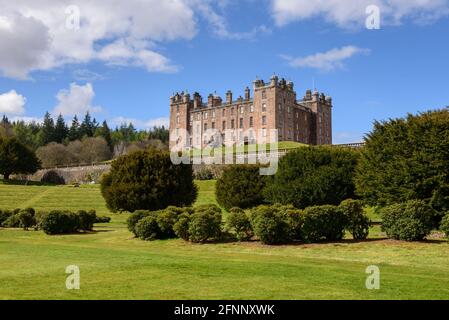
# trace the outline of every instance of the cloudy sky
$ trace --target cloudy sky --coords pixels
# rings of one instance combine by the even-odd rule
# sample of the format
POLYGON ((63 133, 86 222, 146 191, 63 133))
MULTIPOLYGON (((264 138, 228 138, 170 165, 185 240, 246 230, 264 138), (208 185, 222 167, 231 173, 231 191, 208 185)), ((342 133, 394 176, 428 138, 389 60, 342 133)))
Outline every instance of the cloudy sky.
POLYGON ((6 114, 12 119, 39 120, 48 109, 55 116, 61 112, 67 119, 90 110, 98 120, 107 119, 113 126, 130 120, 142 128, 168 123, 169 95, 177 91, 199 91, 204 97, 213 92, 223 95, 229 88, 238 96, 257 77, 268 79, 273 73, 294 81, 299 96, 313 86, 334 98, 334 143, 359 141, 374 121, 449 105, 448 77, 449 71, 449 0, 163 0, 95 0, 0 0, 0 114, 6 114), (373 5, 380 10, 380 29, 367 29, 367 21, 373 25, 373 5))

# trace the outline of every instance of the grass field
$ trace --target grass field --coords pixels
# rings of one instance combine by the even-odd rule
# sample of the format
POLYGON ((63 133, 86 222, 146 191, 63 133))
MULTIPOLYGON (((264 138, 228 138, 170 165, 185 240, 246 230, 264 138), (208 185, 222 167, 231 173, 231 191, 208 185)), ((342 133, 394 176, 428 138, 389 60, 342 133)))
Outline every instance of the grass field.
MULTIPOLYGON (((0 183, 0 208, 11 208, 31 206, 40 209, 96 209, 99 214, 107 214, 113 217, 111 224, 97 225, 94 233, 59 236, 48 236, 41 232, 12 229, 0 229, 0 299, 449 299, 449 243, 438 240, 415 243, 398 242, 384 239, 378 226, 374 227, 369 240, 364 242, 345 241, 331 244, 295 245, 270 247, 261 245, 257 242, 196 245, 177 240, 146 242, 134 239, 125 226, 126 214, 112 214, 107 211, 97 185, 79 188, 38 186, 4 185, 0 183), (81 271, 81 290, 66 290, 65 285, 65 267, 73 264, 79 266, 81 271), (366 276, 365 270, 368 265, 377 265, 381 272, 381 290, 366 290, 365 285, 366 276)), ((199 198, 197 204, 214 203, 214 181, 201 181, 199 198)))

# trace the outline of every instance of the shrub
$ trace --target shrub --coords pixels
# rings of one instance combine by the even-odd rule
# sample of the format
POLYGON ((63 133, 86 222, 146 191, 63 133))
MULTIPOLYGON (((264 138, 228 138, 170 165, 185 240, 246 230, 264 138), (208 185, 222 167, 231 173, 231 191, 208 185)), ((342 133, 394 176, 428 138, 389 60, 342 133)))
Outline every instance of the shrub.
POLYGON ((158 239, 160 239, 162 234, 157 221, 157 214, 152 214, 145 217, 136 223, 135 227, 136 235, 139 239, 150 241, 158 239))
POLYGON ((43 216, 41 223, 41 227, 44 232, 51 235, 55 234, 59 234, 74 233, 80 229, 80 219, 78 215, 72 212, 64 211, 54 210, 43 216))
MULTIPOLYGON (((373 131, 367 135, 366 144, 361 153, 361 157, 357 168, 355 180, 357 192, 369 205, 387 206, 397 203, 403 203, 410 200, 425 200, 436 210, 440 212, 449 211, 449 177, 448 173, 449 163, 449 109, 431 111, 415 115, 409 115, 405 118, 391 120, 383 122, 375 122, 373 131)), ((439 219, 436 215, 435 224, 439 224, 439 219)))
POLYGON ((182 214, 183 210, 179 208, 171 207, 170 207, 166 209, 161 211, 160 212, 157 216, 157 222, 161 232, 162 237, 165 238, 172 238, 177 237, 173 228, 178 219, 179 215, 182 214))
POLYGON ((138 222, 142 219, 150 215, 151 212, 150 211, 140 210, 133 213, 129 216, 127 220, 127 224, 128 230, 137 236, 135 227, 138 222))
POLYGON ((172 163, 169 152, 152 149, 145 151, 138 151, 128 155, 120 157, 113 162, 109 173, 103 176, 101 183, 101 190, 104 198, 109 209, 114 212, 121 211, 126 211, 133 212, 137 210, 156 210, 163 209, 170 205, 179 206, 187 206, 191 204, 195 201, 197 194, 197 188, 193 181, 192 165, 178 164, 172 163))
POLYGON ((283 214, 279 212, 278 207, 274 206, 260 206, 252 210, 251 215, 251 222, 254 233, 260 240, 263 244, 278 244, 285 243, 291 241, 291 229, 288 223, 286 218, 283 214))
POLYGON ((203 243, 207 241, 212 239, 216 239, 220 238, 221 233, 221 229, 222 217, 220 213, 217 213, 212 210, 207 210, 200 212, 196 212, 190 216, 190 219, 188 232, 190 241, 203 243))
POLYGON ((276 206, 280 212, 285 218, 290 230, 290 236, 289 236, 291 240, 303 240, 302 233, 302 227, 304 222, 303 211, 295 208, 292 206, 276 206))
POLYGON ((25 230, 27 230, 32 227, 36 225, 35 214, 35 210, 31 208, 26 208, 28 209, 21 210, 17 215, 17 219, 19 220, 20 226, 21 227, 25 230))
POLYGON ((58 185, 65 185, 65 179, 57 172, 53 170, 52 170, 45 172, 45 173, 41 179, 41 182, 46 183, 58 185))
POLYGON ((44 219, 44 217, 49 213, 45 211, 39 211, 35 213, 35 218, 36 222, 35 229, 38 230, 42 229, 42 223, 44 219))
POLYGON ((217 201, 221 206, 227 210, 231 209, 233 207, 238 207, 243 209, 253 207, 263 203, 264 202, 263 193, 266 177, 259 174, 259 166, 251 165, 233 165, 224 169, 223 173, 216 183, 216 195, 217 201))
POLYGON ((9 210, 0 210, 0 226, 2 226, 5 221, 14 214, 13 213, 13 212, 9 210))
POLYGON ((96 212, 92 210, 88 212, 81 210, 82 211, 78 211, 77 215, 79 216, 79 226, 80 230, 91 231, 97 219, 96 212))
POLYGON ((20 221, 18 215, 13 213, 13 214, 8 217, 3 223, 2 226, 6 228, 19 228, 20 226, 20 221))
POLYGON ((423 239, 430 233, 433 228, 433 218, 435 213, 431 206, 420 200, 412 200, 407 202, 399 204, 396 204, 383 208, 381 212, 382 222, 382 230, 385 231, 388 237, 398 240, 413 241, 419 241, 423 239))
POLYGON ((233 231, 238 241, 248 240, 253 236, 253 232, 250 220, 246 213, 242 209, 238 208, 232 208, 227 218, 227 227, 232 231, 233 231))
POLYGON ((449 240, 449 212, 447 212, 443 219, 442 219, 440 227, 440 230, 445 233, 445 235, 449 240))
POLYGON ((338 241, 343 239, 345 227, 347 226, 347 219, 342 210, 338 207, 330 205, 326 205, 322 206, 317 206, 309 207, 304 210, 304 223, 302 227, 302 234, 304 241, 308 242, 331 241, 338 241))
POLYGON ((370 224, 370 219, 366 215, 363 209, 363 205, 361 201, 349 199, 342 202, 339 207, 343 212, 347 219, 347 225, 346 230, 350 232, 355 240, 363 240, 368 237, 370 224))
POLYGON ((190 240, 189 239, 189 232, 190 214, 186 213, 182 213, 178 218, 177 222, 174 224, 173 229, 176 235, 177 236, 182 239, 186 241, 190 240))
POLYGON ((285 156, 280 159, 277 172, 273 177, 269 177, 264 192, 267 201, 273 203, 280 203, 286 205, 293 205, 297 208, 302 209, 311 206, 330 204, 331 205, 339 205, 343 200, 354 196, 354 188, 353 178, 359 152, 348 148, 322 147, 305 147, 290 152, 285 156))
POLYGON ((111 219, 111 217, 105 216, 97 216, 95 222, 96 223, 110 223, 111 219))

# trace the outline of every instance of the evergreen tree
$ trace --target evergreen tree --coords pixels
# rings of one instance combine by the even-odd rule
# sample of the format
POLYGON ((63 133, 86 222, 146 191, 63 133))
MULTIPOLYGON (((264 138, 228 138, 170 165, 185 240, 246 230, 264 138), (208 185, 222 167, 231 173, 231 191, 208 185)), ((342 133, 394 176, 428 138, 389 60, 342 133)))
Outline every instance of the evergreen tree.
POLYGON ((54 141, 58 143, 61 143, 67 138, 68 134, 68 129, 63 117, 62 116, 60 113, 59 115, 56 122, 54 134, 54 141))
POLYGON ((112 152, 113 148, 113 145, 111 131, 106 121, 107 120, 103 121, 102 126, 97 128, 96 131, 95 136, 104 138, 112 152))
POLYGON ((71 127, 70 128, 68 132, 68 137, 69 141, 73 141, 78 140, 81 138, 80 131, 80 124, 78 119, 76 115, 75 115, 72 121, 71 127))
POLYGON ((80 134, 82 138, 87 137, 93 137, 94 135, 94 124, 92 120, 89 112, 87 111, 83 121, 80 127, 80 134))
POLYGON ((55 141, 55 126, 54 121, 51 116, 49 112, 46 112, 45 116, 44 117, 43 125, 41 131, 41 145, 45 145, 53 141, 55 141))

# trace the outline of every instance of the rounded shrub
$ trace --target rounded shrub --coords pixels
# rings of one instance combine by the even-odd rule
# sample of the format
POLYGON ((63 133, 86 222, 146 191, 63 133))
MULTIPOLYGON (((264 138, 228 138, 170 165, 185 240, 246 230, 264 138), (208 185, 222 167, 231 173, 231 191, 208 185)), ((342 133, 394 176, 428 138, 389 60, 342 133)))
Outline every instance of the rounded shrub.
POLYGON ((50 171, 45 172, 41 179, 41 182, 50 184, 59 185, 65 185, 65 180, 58 172, 53 170, 48 170, 50 171))
POLYGON ((206 210, 201 212, 196 212, 190 216, 190 219, 188 232, 190 241, 200 243, 204 243, 210 240, 215 239, 219 239, 221 235, 221 229, 222 217, 221 213, 217 213, 212 210, 206 210))
POLYGON ((161 232, 161 235, 165 238, 172 238, 176 237, 176 235, 174 229, 173 229, 180 215, 184 212, 183 209, 174 207, 168 207, 167 209, 163 210, 161 210, 157 216, 157 222, 161 232))
POLYGON ((445 216, 443 218, 440 225, 440 231, 444 232, 447 239, 448 238, 449 240, 449 212, 447 212, 445 216))
POLYGON ((136 231, 135 227, 138 222, 142 219, 150 215, 152 213, 149 211, 141 210, 137 210, 139 211, 136 211, 129 216, 127 220, 127 224, 128 230, 134 234, 136 237, 136 231))
POLYGON ((28 230, 30 228, 35 226, 36 224, 35 214, 35 210, 31 208, 26 208, 28 209, 21 210, 17 215, 20 225, 24 230, 28 230))
POLYGON ((242 241, 248 240, 253 237, 253 232, 250 220, 248 216, 245 211, 239 208, 232 208, 229 213, 227 219, 226 224, 230 231, 234 233, 237 240, 242 241))
POLYGON ((71 212, 65 211, 54 210, 43 216, 41 223, 41 227, 44 232, 51 235, 56 234, 61 234, 74 233, 80 229, 80 220, 79 215, 71 212))
POLYGON ((14 213, 14 212, 3 222, 2 226, 6 228, 19 228, 20 226, 20 221, 18 215, 18 213, 14 213))
POLYGON ((346 230, 350 232, 354 239, 359 240, 363 240, 367 238, 369 234, 370 220, 366 215, 364 211, 362 202, 357 200, 347 199, 341 203, 339 207, 343 212, 347 219, 347 223, 346 230))
POLYGON ((189 239, 189 230, 190 216, 192 216, 188 213, 182 213, 178 218, 177 222, 174 224, 173 229, 175 233, 176 236, 186 241, 190 240, 189 239))
POLYGON ((91 231, 97 219, 96 212, 93 210, 87 212, 83 210, 77 211, 77 215, 79 216, 79 229, 82 230, 87 231, 91 231))
POLYGON ((180 164, 176 164, 172 163, 169 152, 152 149, 145 151, 137 151, 125 156, 120 157, 112 163, 110 172, 103 176, 101 183, 101 190, 104 198, 109 209, 114 212, 123 211, 133 212, 137 210, 156 210, 163 209, 171 205, 176 206, 187 206, 192 204, 195 200, 197 196, 197 188, 193 180, 193 176, 192 165, 180 164))
POLYGON ((96 223, 110 223, 111 219, 111 217, 105 216, 97 216, 95 222, 96 223))
POLYGON ((260 240, 262 243, 271 245, 276 244, 280 244, 289 242, 292 240, 291 235, 291 229, 284 214, 280 213, 277 207, 273 206, 260 206, 251 210, 251 222, 254 233, 260 240))
POLYGON ((139 221, 138 222, 135 227, 136 235, 139 238, 143 240, 152 241, 158 239, 160 239, 162 233, 159 227, 157 220, 157 216, 156 214, 152 214, 150 215, 145 217, 139 221))
POLYGON ((435 215, 435 211, 430 205, 423 201, 419 200, 412 200, 404 203, 396 204, 386 207, 381 210, 382 224, 382 230, 386 232, 387 236, 392 239, 410 241, 419 241, 424 239, 433 230, 433 219, 435 215))
POLYGON ((309 207, 304 210, 304 220, 302 228, 302 234, 304 242, 336 241, 342 240, 344 236, 344 232, 347 225, 347 219, 344 213, 339 207, 331 205, 325 205, 323 206, 317 206, 309 207))
POLYGON ((233 207, 238 207, 244 209, 253 207, 261 204, 264 202, 263 191, 265 184, 266 176, 260 175, 259 166, 253 165, 232 165, 225 168, 221 176, 216 183, 216 195, 217 201, 221 206, 227 210, 231 209, 233 207))
POLYGON ((290 230, 290 236, 289 236, 291 240, 303 240, 302 233, 302 227, 304 222, 303 211, 295 208, 291 205, 287 206, 276 206, 279 211, 285 218, 290 230))
POLYGON ((358 151, 347 148, 342 148, 319 146, 321 147, 304 147, 290 152, 280 159, 278 170, 274 176, 268 178, 266 187, 264 193, 268 202, 275 203, 280 203, 286 205, 294 205, 296 208, 303 209, 310 206, 323 205, 338 205, 345 199, 354 197, 354 187, 353 178, 358 157, 358 151))
POLYGON ((0 226, 2 226, 5 221, 13 215, 15 214, 12 211, 8 210, 1 210, 0 208, 0 226))

